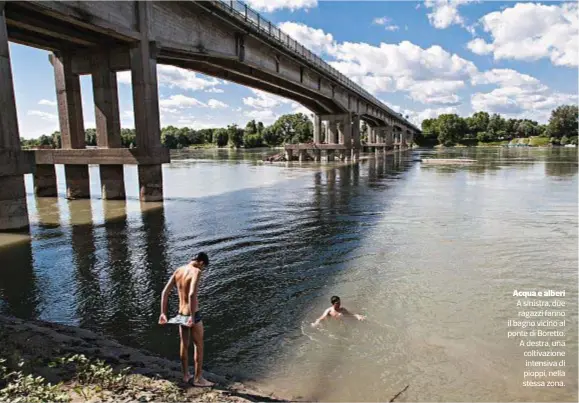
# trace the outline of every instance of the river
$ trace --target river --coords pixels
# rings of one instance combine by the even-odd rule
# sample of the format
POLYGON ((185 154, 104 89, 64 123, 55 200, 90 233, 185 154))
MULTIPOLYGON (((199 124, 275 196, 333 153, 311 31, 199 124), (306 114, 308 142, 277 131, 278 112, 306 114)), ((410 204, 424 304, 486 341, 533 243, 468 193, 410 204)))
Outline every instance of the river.
MULTIPOLYGON (((396 401, 577 401, 577 218, 578 170, 576 149, 481 149, 425 150, 378 158, 364 158, 359 164, 272 164, 259 162, 266 151, 195 150, 174 153, 172 163, 164 166, 165 203, 139 203, 135 167, 125 167, 128 201, 102 201, 97 180, 91 182, 93 199, 69 201, 64 198, 63 169, 57 166, 60 198, 34 198, 30 174, 26 179, 32 238, 0 236, 0 312, 24 318, 34 318, 80 326, 103 332, 129 345, 142 347, 171 358, 178 359, 177 328, 158 326, 160 292, 173 270, 203 249, 212 259, 200 291, 206 338, 206 367, 215 372, 254 379, 268 389, 290 396, 328 401, 387 401, 406 386, 410 386, 396 401), (555 388, 522 387, 524 362, 517 339, 507 339, 507 320, 517 317, 513 289, 566 289, 566 386, 555 388), (331 295, 339 295, 347 309, 365 314, 369 320, 345 326, 313 329, 309 324, 328 307, 331 295), (477 163, 463 166, 430 166, 417 160, 424 157, 472 157, 477 163)), ((98 167, 90 167, 91 178, 98 177, 98 167)), ((173 294, 171 312, 177 308, 173 294)))

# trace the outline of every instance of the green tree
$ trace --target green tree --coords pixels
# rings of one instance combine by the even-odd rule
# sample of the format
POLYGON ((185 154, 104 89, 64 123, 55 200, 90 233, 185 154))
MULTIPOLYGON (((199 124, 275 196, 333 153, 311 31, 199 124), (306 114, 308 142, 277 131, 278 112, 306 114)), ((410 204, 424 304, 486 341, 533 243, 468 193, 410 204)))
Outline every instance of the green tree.
POLYGON ((227 145, 229 140, 228 130, 223 128, 219 128, 221 129, 218 129, 214 132, 213 137, 215 144, 219 147, 223 147, 227 145))
POLYGON ((228 125, 227 129, 229 144, 232 147, 240 148, 243 144, 243 137, 244 133, 243 129, 241 129, 235 124, 231 125, 228 125))
POLYGON ((452 146, 462 139, 467 129, 464 119, 455 114, 443 114, 438 117, 437 127, 438 131, 438 137, 439 143, 445 146, 452 146))
POLYGON ((264 130, 265 128, 264 129, 264 124, 260 121, 259 123, 258 121, 257 128, 257 133, 263 135, 264 130))
POLYGON ((62 148, 61 135, 60 131, 56 131, 51 134, 52 139, 52 142, 53 148, 62 148))
POLYGON ((173 126, 166 126, 161 131, 161 143, 166 147, 170 149, 176 149, 178 144, 178 135, 179 129, 173 126))
POLYGON ((487 129, 487 133, 491 136, 493 141, 497 140, 500 136, 499 132, 505 132, 505 120, 500 115, 495 113, 490 117, 487 129))
POLYGON ((526 119, 519 122, 516 127, 516 133, 517 137, 522 138, 527 138, 529 137, 538 135, 538 130, 536 122, 531 121, 526 119))
POLYGON ((368 126, 366 122, 367 121, 362 120, 360 131, 361 141, 367 143, 368 139, 368 126))
POLYGON ((311 141, 313 138, 313 124, 307 117, 307 116, 301 113, 291 114, 284 115, 277 119, 271 127, 282 140, 285 143, 302 143, 311 141))
POLYGON ((94 128, 90 128, 85 130, 85 142, 87 146, 96 146, 97 144, 97 136, 96 129, 94 128))
POLYGON ((257 133, 257 126, 255 120, 250 120, 246 125, 244 132, 244 134, 248 135, 257 133))
POLYGON ((488 113, 480 111, 473 114, 472 117, 465 119, 468 126, 468 131, 473 135, 477 135, 477 133, 487 131, 489 124, 490 118, 488 113))
POLYGON ((198 131, 197 132, 198 136, 203 140, 198 144, 209 143, 207 144, 213 143, 213 133, 215 129, 202 129, 198 131))
POLYGON ((283 142, 283 138, 279 135, 277 133, 273 128, 272 126, 267 126, 263 131, 263 140, 268 146, 273 147, 281 145, 283 142))
POLYGON ((570 139, 565 135, 561 138, 560 143, 562 146, 566 145, 570 143, 570 139))
POLYGON ((564 136, 573 137, 578 135, 578 119, 579 109, 577 105, 564 105, 558 107, 552 111, 547 130, 548 135, 552 137, 561 138, 564 136))
POLYGON ((122 146, 128 148, 132 148, 136 146, 136 134, 134 129, 130 129, 125 128, 121 129, 121 142, 122 146))
POLYGON ((263 141, 263 137, 261 134, 257 133, 254 133, 250 134, 244 134, 243 140, 243 144, 245 148, 255 148, 264 146, 263 141))

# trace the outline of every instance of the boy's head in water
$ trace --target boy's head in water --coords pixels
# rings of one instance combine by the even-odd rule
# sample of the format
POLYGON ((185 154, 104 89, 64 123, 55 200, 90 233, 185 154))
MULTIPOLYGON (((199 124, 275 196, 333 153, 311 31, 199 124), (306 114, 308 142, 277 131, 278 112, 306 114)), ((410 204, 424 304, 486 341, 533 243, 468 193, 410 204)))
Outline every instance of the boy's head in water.
POLYGON ((204 268, 208 266, 209 264, 209 260, 208 255, 204 252, 200 252, 193 261, 197 262, 199 268, 204 268))
POLYGON ((336 309, 339 309, 341 305, 341 302, 339 297, 337 296, 332 296, 331 298, 331 302, 332 306, 336 309))

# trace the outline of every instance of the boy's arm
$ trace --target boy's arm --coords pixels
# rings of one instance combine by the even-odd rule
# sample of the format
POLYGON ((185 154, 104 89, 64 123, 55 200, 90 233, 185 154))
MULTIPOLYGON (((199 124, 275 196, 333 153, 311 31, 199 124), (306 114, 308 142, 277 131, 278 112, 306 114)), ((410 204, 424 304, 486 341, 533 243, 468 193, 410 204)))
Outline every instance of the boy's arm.
POLYGON ((342 308, 342 314, 344 314, 346 316, 352 316, 359 320, 364 320, 366 317, 362 315, 349 312, 346 308, 342 308))
POLYGON ((159 324, 165 324, 167 320, 166 317, 167 310, 168 300, 169 295, 175 285, 175 272, 173 274, 167 283, 162 292, 161 299, 161 314, 159 320, 159 324))
POLYGON ((330 310, 331 309, 326 309, 322 315, 312 324, 315 326, 317 326, 321 321, 326 319, 328 317, 330 310))

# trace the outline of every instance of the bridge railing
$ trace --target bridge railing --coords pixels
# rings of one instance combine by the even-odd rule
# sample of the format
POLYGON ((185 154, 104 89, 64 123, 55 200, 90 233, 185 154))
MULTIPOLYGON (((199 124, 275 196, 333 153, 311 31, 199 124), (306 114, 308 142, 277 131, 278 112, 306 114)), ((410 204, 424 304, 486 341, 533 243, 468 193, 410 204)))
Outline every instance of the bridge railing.
POLYGON ((398 117, 411 127, 416 127, 406 120, 367 91, 362 87, 334 68, 328 63, 279 29, 279 28, 243 2, 238 0, 216 0, 211 1, 226 12, 245 24, 251 25, 258 30, 280 43, 285 48, 304 58, 330 75, 337 81, 346 87, 359 93, 371 100, 377 105, 385 109, 391 114, 398 117))

